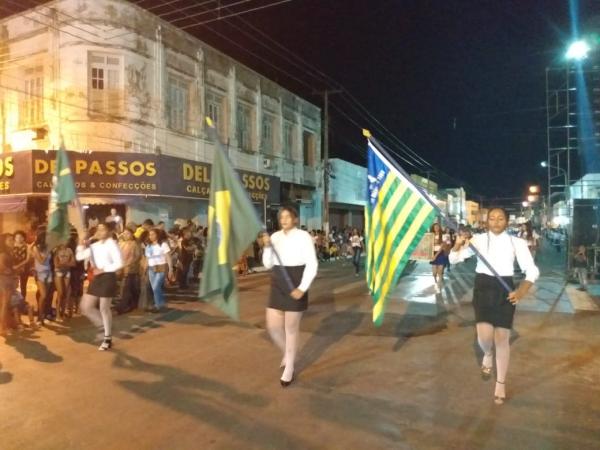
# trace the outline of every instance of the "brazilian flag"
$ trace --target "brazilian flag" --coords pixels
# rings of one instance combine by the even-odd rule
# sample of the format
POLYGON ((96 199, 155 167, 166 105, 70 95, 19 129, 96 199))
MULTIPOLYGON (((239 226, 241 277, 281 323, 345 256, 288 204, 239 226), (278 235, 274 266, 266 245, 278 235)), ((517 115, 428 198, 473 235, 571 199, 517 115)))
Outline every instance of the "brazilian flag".
POLYGON ((52 189, 50 194, 48 215, 47 242, 50 248, 65 242, 69 239, 70 234, 69 215, 69 205, 77 200, 77 194, 69 162, 68 156, 62 144, 56 154, 55 169, 55 173, 52 179, 52 189))
POLYGON ((207 117, 208 131, 216 145, 214 159, 212 166, 208 215, 208 225, 209 229, 207 249, 205 253, 199 296, 204 300, 215 305, 231 318, 239 319, 238 297, 234 274, 232 269, 244 252, 255 239, 262 228, 254 208, 236 173, 232 167, 218 139, 213 123, 207 117))

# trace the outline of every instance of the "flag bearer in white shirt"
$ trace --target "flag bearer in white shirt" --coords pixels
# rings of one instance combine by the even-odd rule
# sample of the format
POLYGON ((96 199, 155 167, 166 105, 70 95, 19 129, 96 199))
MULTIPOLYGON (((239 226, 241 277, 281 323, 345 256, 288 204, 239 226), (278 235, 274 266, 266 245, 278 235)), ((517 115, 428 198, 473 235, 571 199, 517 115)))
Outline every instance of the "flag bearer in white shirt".
POLYGON ((496 369, 495 404, 503 404, 506 397, 505 386, 510 354, 509 338, 516 306, 540 275, 525 240, 510 236, 506 231, 508 224, 508 214, 503 208, 490 208, 488 215, 488 232, 475 235, 470 241, 464 236, 458 236, 449 257, 451 264, 459 263, 475 254, 469 247, 470 242, 510 287, 512 292, 507 292, 484 263, 479 259, 475 270, 476 274, 473 292, 473 302, 479 344, 484 354, 481 369, 482 379, 490 379, 493 363, 492 349, 495 345, 496 369), (515 290, 513 279, 515 257, 526 277, 515 290))
POLYGON ((92 264, 94 276, 88 287, 87 293, 83 297, 81 303, 81 311, 98 327, 104 327, 104 339, 98 350, 105 351, 112 347, 112 319, 111 304, 112 300, 117 294, 117 279, 116 272, 123 267, 121 252, 116 242, 110 237, 110 233, 106 224, 99 224, 96 234, 97 241, 89 245, 86 239, 81 240, 76 251, 76 260, 87 260, 92 264))
POLYGON ((281 365, 283 372, 280 381, 282 387, 287 387, 292 383, 294 376, 294 365, 298 346, 300 322, 303 312, 308 308, 308 290, 317 273, 318 265, 315 249, 312 239, 309 233, 296 227, 298 220, 298 212, 292 207, 283 207, 279 213, 279 222, 281 229, 270 237, 266 233, 261 237, 264 247, 263 258, 263 263, 266 268, 273 268, 271 283, 271 292, 266 314, 267 329, 273 341, 284 354, 281 365))

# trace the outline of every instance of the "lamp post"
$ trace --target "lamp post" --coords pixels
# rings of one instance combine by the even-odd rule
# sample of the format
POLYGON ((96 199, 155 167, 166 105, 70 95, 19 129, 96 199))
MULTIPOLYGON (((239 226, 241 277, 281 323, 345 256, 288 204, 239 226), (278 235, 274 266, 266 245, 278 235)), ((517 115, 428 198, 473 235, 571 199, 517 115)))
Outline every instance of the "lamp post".
MULTIPOLYGON (((548 189, 548 213, 553 212, 552 205, 552 197, 561 193, 554 192, 556 193, 551 192, 551 183, 552 181, 551 170, 554 170, 564 177, 564 182, 562 186, 564 189, 565 202, 568 202, 569 195, 567 194, 570 182, 567 171, 559 167, 554 166, 550 165, 547 161, 542 161, 540 164, 541 167, 548 169, 548 176, 549 180, 548 189)), ((552 185, 552 186, 557 187, 556 185, 552 185)), ((547 217, 550 217, 549 213, 547 217)))

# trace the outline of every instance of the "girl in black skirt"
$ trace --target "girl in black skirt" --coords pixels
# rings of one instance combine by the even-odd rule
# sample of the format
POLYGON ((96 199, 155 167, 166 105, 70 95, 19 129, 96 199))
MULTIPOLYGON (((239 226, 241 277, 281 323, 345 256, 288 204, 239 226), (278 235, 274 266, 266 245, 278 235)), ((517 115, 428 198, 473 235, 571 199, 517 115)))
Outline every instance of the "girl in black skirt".
POLYGON ((117 279, 116 272, 123 267, 121 252, 116 242, 110 237, 110 233, 105 224, 99 224, 96 234, 97 241, 90 245, 82 239, 76 253, 76 260, 88 259, 93 268, 93 278, 89 285, 88 289, 81 302, 81 312, 86 316, 98 327, 104 327, 104 339, 98 350, 105 351, 112 347, 112 337, 111 333, 112 323, 111 301, 117 294, 117 279))
MULTIPOLYGON (((484 354, 481 369, 482 379, 490 379, 493 363, 492 349, 495 345, 496 370, 495 403, 503 404, 506 396, 505 386, 510 354, 509 338, 516 306, 525 295, 539 276, 539 271, 534 262, 525 240, 510 236, 506 231, 508 224, 508 214, 503 208, 491 208, 488 213, 488 232, 475 235, 470 241, 477 250, 491 265, 512 290, 508 293, 483 262, 478 259, 473 295, 473 304, 475 312, 478 342, 484 354), (514 263, 515 257, 527 277, 515 290, 513 281, 514 263)), ((449 257, 450 263, 455 264, 463 261, 475 253, 469 248, 469 239, 463 235, 459 235, 449 257)))
POLYGON ((298 345, 300 321, 303 313, 308 307, 308 290, 317 273, 318 265, 315 249, 309 233, 296 227, 298 220, 298 213, 293 207, 283 207, 279 213, 279 222, 281 229, 270 237, 265 233, 262 237, 262 242, 264 246, 263 263, 266 268, 273 268, 271 282, 271 292, 266 314, 267 329, 273 341, 283 353, 283 358, 281 366, 284 370, 280 379, 280 383, 284 388, 293 382, 294 372, 294 366, 298 345), (279 258, 274 254, 273 247, 279 258))

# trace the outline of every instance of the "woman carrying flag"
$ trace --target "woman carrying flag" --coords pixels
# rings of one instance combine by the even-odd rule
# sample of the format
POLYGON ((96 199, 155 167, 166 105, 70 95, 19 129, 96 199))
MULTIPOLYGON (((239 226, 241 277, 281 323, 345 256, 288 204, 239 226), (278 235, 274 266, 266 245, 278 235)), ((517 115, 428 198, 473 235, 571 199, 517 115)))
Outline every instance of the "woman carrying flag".
POLYGON ((93 278, 89 285, 87 293, 83 297, 81 304, 81 312, 98 327, 104 327, 104 339, 98 350, 105 351, 112 347, 112 319, 111 304, 112 300, 117 294, 117 279, 116 272, 123 267, 121 252, 116 242, 112 238, 106 224, 100 224, 97 228, 96 237, 97 241, 89 245, 87 241, 82 239, 76 253, 76 259, 80 261, 85 259, 89 260, 93 268, 93 278))
POLYGON ((284 354, 281 365, 283 371, 280 381, 282 387, 287 387, 292 383, 294 376, 294 365, 298 346, 300 322, 303 312, 308 308, 308 290, 317 273, 318 265, 315 249, 309 233, 296 227, 298 220, 298 213, 294 208, 285 206, 279 212, 279 222, 281 230, 276 232, 270 237, 265 233, 262 237, 262 242, 264 246, 263 263, 266 268, 274 268, 271 280, 271 292, 266 314, 267 329, 273 341, 284 354))
POLYGON ((539 276, 539 270, 536 266, 525 240, 510 236, 506 231, 508 224, 508 214, 504 209, 496 207, 489 210, 488 217, 488 231, 474 236, 470 242, 464 235, 458 236, 449 257, 450 263, 455 264, 463 261, 474 254, 470 244, 486 259, 497 273, 511 289, 509 293, 480 258, 475 269, 476 273, 473 292, 473 298, 478 342, 484 354, 481 369, 482 378, 486 380, 490 378, 493 366, 493 356, 492 349, 495 345, 496 369, 495 404, 503 404, 506 397, 505 386, 510 354, 509 338, 516 306, 529 290, 539 276), (514 265, 515 257, 527 277, 515 290, 513 281, 514 265))

